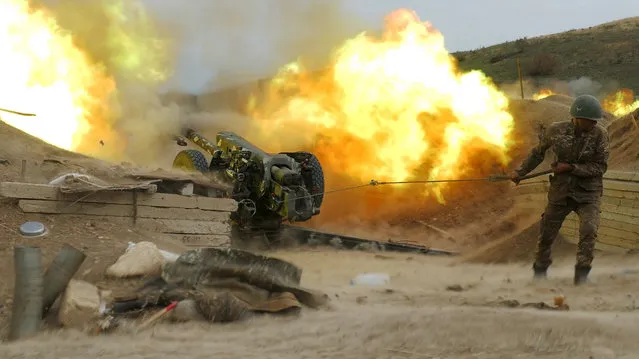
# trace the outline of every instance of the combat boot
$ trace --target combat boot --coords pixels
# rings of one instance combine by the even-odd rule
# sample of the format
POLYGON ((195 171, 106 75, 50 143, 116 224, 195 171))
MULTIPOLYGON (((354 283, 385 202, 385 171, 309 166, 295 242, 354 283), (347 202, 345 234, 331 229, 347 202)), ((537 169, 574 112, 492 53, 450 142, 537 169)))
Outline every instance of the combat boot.
POLYGON ((545 279, 547 276, 547 268, 538 266, 535 264, 533 264, 534 279, 545 279))
POLYGON ((586 283, 588 278, 589 273, 591 269, 590 267, 576 265, 575 267, 574 280, 574 285, 580 285, 586 283))

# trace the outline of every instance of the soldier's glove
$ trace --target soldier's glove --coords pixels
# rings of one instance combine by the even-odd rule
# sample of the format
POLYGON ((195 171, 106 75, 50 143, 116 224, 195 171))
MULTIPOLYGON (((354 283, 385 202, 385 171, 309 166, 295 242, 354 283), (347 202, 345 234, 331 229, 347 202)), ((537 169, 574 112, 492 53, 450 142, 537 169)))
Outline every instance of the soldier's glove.
POLYGON ((552 167, 553 171, 555 174, 559 174, 572 171, 574 168, 574 166, 570 164, 558 162, 559 163, 554 163, 552 167))

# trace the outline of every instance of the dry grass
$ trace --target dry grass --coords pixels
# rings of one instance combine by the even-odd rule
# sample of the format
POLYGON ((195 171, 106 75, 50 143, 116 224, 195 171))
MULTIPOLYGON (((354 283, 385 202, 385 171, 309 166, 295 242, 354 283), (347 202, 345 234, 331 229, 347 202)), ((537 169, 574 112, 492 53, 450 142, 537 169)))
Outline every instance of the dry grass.
POLYGON ((517 80, 516 58, 520 56, 523 71, 534 63, 535 58, 544 54, 552 54, 556 60, 555 71, 551 73, 534 73, 530 75, 542 85, 546 77, 550 75, 555 79, 570 80, 586 76, 602 83, 614 82, 620 87, 635 89, 639 88, 639 74, 636 70, 636 65, 639 60, 639 16, 603 24, 593 27, 533 38, 517 40, 475 50, 455 53, 454 56, 460 61, 459 65, 464 70, 481 69, 497 83, 510 83, 517 80))

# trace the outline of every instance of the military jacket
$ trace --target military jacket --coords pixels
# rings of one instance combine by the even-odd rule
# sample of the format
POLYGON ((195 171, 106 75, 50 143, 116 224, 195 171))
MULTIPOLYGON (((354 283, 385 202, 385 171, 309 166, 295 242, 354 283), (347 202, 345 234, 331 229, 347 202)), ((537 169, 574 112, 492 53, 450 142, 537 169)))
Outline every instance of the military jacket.
POLYGON ((609 137, 606 129, 598 125, 588 132, 576 131, 576 126, 570 121, 556 122, 548 127, 540 140, 539 144, 534 148, 516 171, 520 176, 524 176, 536 168, 543 161, 548 148, 553 150, 556 162, 570 163, 575 168, 571 171, 551 176, 548 198, 549 202, 560 205, 565 205, 568 198, 572 198, 579 203, 589 203, 598 202, 603 193, 603 175, 607 170, 609 155, 609 137))

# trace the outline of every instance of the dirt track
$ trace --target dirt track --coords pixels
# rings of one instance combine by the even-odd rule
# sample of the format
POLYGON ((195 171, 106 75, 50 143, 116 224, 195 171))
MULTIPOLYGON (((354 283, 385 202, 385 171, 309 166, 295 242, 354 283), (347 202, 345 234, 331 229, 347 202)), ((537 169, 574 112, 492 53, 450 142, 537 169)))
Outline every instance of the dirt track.
POLYGON ((321 251, 291 251, 276 254, 304 267, 303 281, 306 286, 325 290, 332 298, 332 309, 319 311, 305 310, 299 318, 259 318, 247 322, 227 325, 189 324, 165 324, 139 335, 118 334, 100 338, 89 338, 72 332, 49 334, 34 340, 0 347, 0 358, 156 358, 168 356, 190 358, 412 358, 444 357, 449 358, 589 358, 619 358, 639 350, 637 323, 639 319, 635 306, 633 286, 639 274, 623 273, 624 270, 639 270, 635 257, 598 256, 592 279, 597 284, 575 289, 571 284, 572 256, 559 261, 554 267, 547 282, 536 284, 530 280, 529 264, 492 266, 463 264, 455 265, 453 259, 409 255, 321 251), (543 301, 550 304, 556 294, 564 294, 572 310, 564 312, 508 308, 501 301, 516 300, 522 303, 543 301), (391 274, 392 286, 375 288, 349 286, 349 279, 364 271, 382 271, 391 274), (468 289, 458 292, 446 288, 457 284, 468 289))

